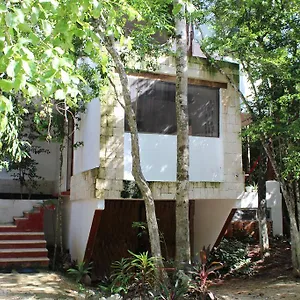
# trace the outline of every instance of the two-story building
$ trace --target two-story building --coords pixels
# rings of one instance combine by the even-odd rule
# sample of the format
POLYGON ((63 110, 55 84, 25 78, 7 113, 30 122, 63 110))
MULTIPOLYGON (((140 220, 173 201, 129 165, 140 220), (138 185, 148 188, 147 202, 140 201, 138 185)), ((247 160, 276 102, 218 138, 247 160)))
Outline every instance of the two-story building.
MULTIPOLYGON (((139 192, 134 183, 131 168, 132 164, 130 135, 123 108, 119 102, 123 101, 117 75, 114 78, 118 91, 117 96, 113 88, 108 88, 101 96, 101 100, 95 99, 88 104, 86 112, 82 115, 79 128, 74 134, 74 142, 82 142, 83 146, 75 148, 73 156, 68 156, 73 162, 73 174, 71 178, 70 195, 65 198, 64 223, 65 243, 73 259, 84 260, 93 260, 99 275, 104 274, 112 261, 127 255, 127 249, 135 252, 149 249, 148 241, 144 238, 139 229, 131 227, 133 222, 145 222, 145 208, 139 192)), ((190 146, 190 217, 191 247, 194 255, 204 246, 213 246, 233 208, 239 205, 239 200, 244 190, 244 178, 242 167, 240 129, 241 131, 240 103, 239 96, 227 81, 225 77, 208 65, 204 58, 190 57, 188 72, 189 79, 188 96, 190 134, 189 138, 190 146)), ((176 146, 175 77, 175 67, 174 60, 170 58, 161 58, 159 70, 151 73, 140 66, 129 74, 130 89, 138 126, 142 169, 153 193, 160 230, 163 236, 162 246, 164 255, 168 258, 174 257, 175 243, 176 146)), ((222 61, 222 68, 239 83, 239 65, 222 61)))

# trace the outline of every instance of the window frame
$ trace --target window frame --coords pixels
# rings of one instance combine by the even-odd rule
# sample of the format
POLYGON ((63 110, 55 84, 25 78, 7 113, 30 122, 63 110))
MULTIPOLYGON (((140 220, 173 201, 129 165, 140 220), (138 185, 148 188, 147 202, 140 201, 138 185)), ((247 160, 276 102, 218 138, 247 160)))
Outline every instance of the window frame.
MULTIPOLYGON (((205 88, 212 88, 217 89, 216 94, 217 92, 217 103, 216 107, 218 111, 217 112, 217 135, 207 135, 195 134, 197 135, 189 134, 194 137, 215 138, 221 138, 221 102, 222 104, 221 95, 221 89, 227 89, 227 83, 197 79, 193 78, 188 78, 188 85, 204 87, 205 88)), ((128 76, 133 77, 138 79, 138 78, 146 80, 151 80, 169 83, 175 84, 176 78, 175 76, 163 74, 158 74, 147 72, 141 72, 137 73, 133 72, 128 74, 128 76)), ((138 133, 145 134, 171 135, 176 135, 176 133, 165 133, 141 131, 139 129, 138 133)), ((128 125, 126 121, 126 113, 125 115, 124 122, 124 126, 125 132, 130 132, 128 125)), ((136 101, 134 104, 134 110, 137 119, 137 110, 138 104, 136 101)), ((175 103, 175 98, 174 101, 175 103)))

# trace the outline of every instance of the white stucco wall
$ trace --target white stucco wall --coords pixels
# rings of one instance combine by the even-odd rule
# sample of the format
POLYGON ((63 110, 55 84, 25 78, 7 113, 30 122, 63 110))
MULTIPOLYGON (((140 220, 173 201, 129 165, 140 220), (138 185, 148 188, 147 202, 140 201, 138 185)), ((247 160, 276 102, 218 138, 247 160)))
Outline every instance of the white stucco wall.
MULTIPOLYGON (((33 154, 32 156, 36 161, 38 163, 37 168, 37 175, 43 177, 43 180, 38 180, 40 187, 36 193, 42 192, 45 194, 49 194, 56 193, 58 189, 59 165, 59 144, 53 142, 49 143, 44 141, 36 141, 33 145, 39 146, 46 150, 50 151, 49 155, 48 153, 33 154)), ((19 183, 12 175, 16 171, 8 172, 3 169, 0 173, 0 193, 20 193, 20 188, 19 183)), ((23 193, 27 193, 24 190, 23 193)))
POLYGON ((223 227, 228 216, 235 204, 235 200, 221 199, 208 199, 204 200, 196 200, 195 203, 194 226, 194 255, 200 251, 204 247, 202 246, 208 247, 209 245, 213 247, 223 227))
POLYGON ((13 217, 19 217, 23 216, 23 212, 32 210, 33 206, 37 204, 43 202, 40 200, 33 200, 7 199, 0 199, 0 224, 11 223, 13 223, 13 217))
MULTIPOLYGON (((34 145, 39 146, 46 150, 49 150, 50 152, 48 155, 47 153, 33 154, 32 156, 36 161, 38 163, 37 170, 37 175, 44 177, 45 180, 53 181, 56 180, 59 173, 59 144, 57 143, 51 143, 40 141, 36 142, 34 142, 34 145)), ((13 179, 11 175, 15 172, 7 172, 3 169, 1 173, 0 171, 0 179, 13 179)))
MULTIPOLYGON (((140 147, 142 170, 147 181, 176 181, 177 137, 173 135, 147 134, 139 134, 140 147)), ((189 138, 190 146, 190 167, 189 171, 190 175, 190 181, 222 182, 224 177, 223 148, 222 138, 214 138, 190 136, 189 138)), ((124 133, 124 180, 133 180, 133 177, 131 173, 132 166, 131 147, 131 139, 129 133, 124 133)))
MULTIPOLYGON (((266 192, 267 208, 271 208, 271 219, 273 222, 273 235, 283 235, 282 210, 282 196, 280 190, 280 186, 279 182, 275 181, 266 181, 266 192)), ((245 192, 241 198, 241 199, 236 202, 235 207, 243 209, 254 209, 258 208, 258 194, 256 190, 251 192, 245 192)))
POLYGON ((79 129, 74 131, 74 143, 83 142, 83 146, 78 146, 80 147, 74 149, 74 160, 73 173, 77 174, 99 166, 100 162, 99 151, 100 153, 100 100, 96 98, 87 104, 86 112, 80 115, 79 129))
POLYGON ((94 215, 96 209, 104 209, 104 200, 94 199, 89 199, 77 201, 71 201, 66 199, 64 203, 64 244, 65 248, 70 250, 71 257, 79 262, 83 260, 90 231, 94 215))

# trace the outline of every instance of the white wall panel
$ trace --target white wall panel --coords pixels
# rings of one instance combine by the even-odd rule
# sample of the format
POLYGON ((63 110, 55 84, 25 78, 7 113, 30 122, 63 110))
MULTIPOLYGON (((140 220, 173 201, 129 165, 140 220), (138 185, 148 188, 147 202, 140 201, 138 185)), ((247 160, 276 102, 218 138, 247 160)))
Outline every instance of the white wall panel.
POLYGON ((100 110, 100 102, 98 98, 97 98, 88 103, 86 112, 83 114, 81 114, 80 126, 78 130, 75 130, 74 137, 74 142, 83 142, 84 145, 79 147, 74 150, 74 175, 94 168, 99 167, 100 161, 100 119, 101 115, 100 110))
MULTIPOLYGON (((171 135, 149 134, 139 134, 142 169, 147 180, 150 181, 176 181, 176 148, 177 140, 176 136, 171 135)), ((223 144, 221 138, 190 137, 190 181, 198 181, 219 182, 223 181, 224 168, 223 153, 223 144)), ((131 139, 129 133, 124 133, 124 180, 133 180, 133 177, 131 173, 132 162, 131 153, 131 139)))

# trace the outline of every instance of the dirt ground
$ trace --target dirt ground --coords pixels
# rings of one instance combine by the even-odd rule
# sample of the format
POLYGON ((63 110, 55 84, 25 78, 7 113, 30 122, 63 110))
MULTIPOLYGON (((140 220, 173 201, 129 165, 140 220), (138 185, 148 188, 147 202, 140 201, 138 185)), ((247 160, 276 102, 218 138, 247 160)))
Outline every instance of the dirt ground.
POLYGON ((271 244, 270 254, 271 255, 263 259, 260 258, 259 253, 259 249, 257 245, 252 246, 249 252, 248 256, 253 258, 254 263, 252 271, 252 276, 232 278, 226 278, 213 284, 210 289, 217 295, 219 299, 225 300, 234 299, 244 300, 257 299, 282 299, 291 300, 300 299, 300 280, 293 277, 292 272, 290 246, 288 242, 283 240, 273 240, 271 244))
POLYGON ((9 299, 13 300, 20 299, 43 299, 47 300, 60 299, 85 299, 85 295, 78 293, 78 285, 65 278, 58 274, 51 272, 43 271, 33 274, 21 274, 14 272, 8 274, 0 273, 0 300, 9 299))
POLYGON ((294 279, 286 277, 286 278, 280 277, 276 279, 267 279, 235 279, 229 280, 222 284, 213 286, 211 290, 217 295, 218 299, 226 300, 237 299, 241 300, 266 299, 282 299, 291 300, 300 299, 300 281, 295 281, 294 279))

